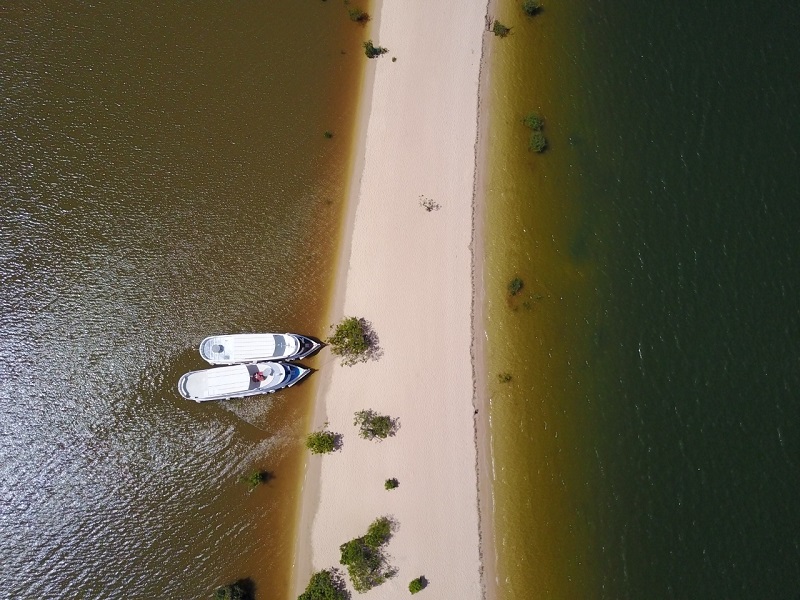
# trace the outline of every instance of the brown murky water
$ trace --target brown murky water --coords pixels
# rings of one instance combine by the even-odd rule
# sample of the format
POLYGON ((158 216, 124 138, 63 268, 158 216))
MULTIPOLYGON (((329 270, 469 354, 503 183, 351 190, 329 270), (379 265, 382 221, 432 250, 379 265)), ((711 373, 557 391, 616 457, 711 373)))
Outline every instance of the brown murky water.
POLYGON ((24 598, 206 598, 219 585, 245 576, 254 579, 257 597, 288 597, 299 474, 305 457, 300 446, 315 380, 283 393, 237 402, 197 404, 180 399, 174 386, 181 372, 204 366, 195 349, 203 335, 229 331, 296 330, 321 337, 345 193, 350 141, 365 57, 359 48, 368 31, 350 22, 340 2, 218 3, 211 5, 47 2, 2 8, 0 167, 0 328, 7 353, 0 367, 0 553, 5 591, 24 598), (275 478, 250 494, 237 478, 255 469, 269 470, 275 478))

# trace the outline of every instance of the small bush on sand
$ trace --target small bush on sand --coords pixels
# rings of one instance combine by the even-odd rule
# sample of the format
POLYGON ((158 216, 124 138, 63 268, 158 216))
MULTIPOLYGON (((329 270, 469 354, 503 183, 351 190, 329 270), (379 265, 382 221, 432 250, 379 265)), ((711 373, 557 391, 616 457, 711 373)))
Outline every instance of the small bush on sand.
POLYGON ((417 593, 423 590, 426 586, 427 582, 424 576, 420 576, 409 583, 409 590, 412 595, 417 593))
POLYGON ((384 439, 394 434, 396 429, 396 423, 388 416, 384 415, 380 415, 371 409, 355 412, 354 425, 359 426, 360 430, 359 435, 364 439, 370 440, 379 439, 384 439))
POLYGON ((372 40, 367 40, 369 41, 364 42, 363 47, 364 47, 366 56, 371 59, 379 57, 379 56, 388 52, 388 49, 378 46, 374 46, 372 40))
POLYGON ((364 320, 356 317, 346 317, 339 324, 335 326, 333 334, 325 341, 331 346, 332 352, 342 358, 342 363, 346 365, 351 365, 365 360, 370 348, 370 343, 366 329, 366 324, 364 320))
POLYGON ((348 600, 349 596, 340 575, 333 569, 318 571, 312 576, 306 589, 298 598, 298 600, 348 600))
POLYGON ((306 447, 310 450, 312 454, 323 454, 330 453, 336 450, 337 442, 337 435, 332 432, 328 431, 323 428, 322 430, 310 433, 306 439, 306 447))
POLYGON ((383 546, 391 539, 392 523, 388 517, 380 517, 371 524, 366 535, 349 541, 340 546, 340 563, 347 567, 351 582, 355 590, 361 594, 384 582, 395 573, 388 565, 387 560, 383 552, 383 546))
POLYGON ((391 490, 396 489, 399 485, 399 481, 395 478, 390 478, 385 481, 385 489, 387 490, 391 490))

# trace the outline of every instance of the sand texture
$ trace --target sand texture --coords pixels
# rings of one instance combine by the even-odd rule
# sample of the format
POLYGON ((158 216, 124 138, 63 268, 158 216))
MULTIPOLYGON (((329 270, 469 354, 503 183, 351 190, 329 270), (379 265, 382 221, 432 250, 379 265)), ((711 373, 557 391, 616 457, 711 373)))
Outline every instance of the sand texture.
POLYGON ((418 597, 478 599, 482 593, 476 463, 474 375, 472 360, 472 239, 479 80, 486 2, 454 3, 442 0, 384 1, 372 25, 372 41, 390 51, 370 64, 364 92, 362 143, 350 186, 353 211, 343 251, 337 294, 330 317, 333 323, 345 315, 368 319, 379 339, 380 357, 351 367, 340 366, 324 348, 314 427, 328 421, 330 430, 342 434, 342 449, 330 455, 311 457, 304 487, 304 513, 298 539, 297 579, 300 592, 312 571, 339 566, 339 545, 364 533, 375 518, 389 515, 398 525, 385 551, 398 575, 367 593, 367 598, 409 598, 408 583, 421 575, 430 583, 418 597), (380 442, 361 439, 353 422, 355 411, 370 409, 397 419, 399 428, 396 435, 380 442), (383 486, 387 478, 398 478, 399 488, 388 492, 383 486), (427 198, 433 211, 420 205, 427 198))

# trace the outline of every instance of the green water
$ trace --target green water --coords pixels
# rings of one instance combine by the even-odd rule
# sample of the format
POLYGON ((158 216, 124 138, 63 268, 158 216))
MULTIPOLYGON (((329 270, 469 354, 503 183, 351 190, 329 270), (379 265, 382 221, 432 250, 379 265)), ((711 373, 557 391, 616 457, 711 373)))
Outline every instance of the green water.
POLYGON ((568 1, 549 6, 529 21, 514 3, 504 3, 494 15, 513 29, 508 39, 492 39, 492 138, 487 225, 487 280, 490 387, 501 598, 790 598, 800 587, 800 511, 794 501, 800 487, 797 477, 800 351, 800 211, 796 202, 799 81, 794 73, 800 52, 791 23, 796 11, 776 5, 682 3, 659 6, 568 1), (544 116, 549 149, 541 156, 528 152, 522 118, 532 109, 544 116), (525 281, 521 294, 512 297, 505 287, 514 276, 525 281))
POLYGON ((305 457, 301 444, 316 379, 276 395, 237 402, 197 404, 179 398, 175 382, 184 371, 206 367, 197 354, 197 343, 210 333, 275 330, 322 336, 350 159, 350 141, 365 58, 359 46, 367 31, 350 22, 341 3, 217 3, 213 5, 44 2, 9 6, 2 10, 0 165, 0 327, 7 352, 0 366, 0 559, 5 593, 24 598, 207 598, 217 586, 246 576, 253 580, 257 597, 289 597, 299 479, 305 457), (259 468, 274 475, 268 484, 248 494, 238 477, 259 468))

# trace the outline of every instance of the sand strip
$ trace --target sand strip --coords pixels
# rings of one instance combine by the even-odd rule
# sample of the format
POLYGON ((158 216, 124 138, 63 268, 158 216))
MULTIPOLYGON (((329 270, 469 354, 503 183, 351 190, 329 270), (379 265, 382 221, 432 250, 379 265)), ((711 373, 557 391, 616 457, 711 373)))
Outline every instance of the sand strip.
MULTIPOLYGON (((486 4, 462 5, 457 11, 445 0, 401 2, 384 0, 372 29, 372 40, 390 51, 369 64, 362 109, 363 147, 357 147, 352 182, 348 234, 344 236, 341 267, 330 321, 349 315, 367 318, 378 335, 382 352, 378 360, 343 368, 323 353, 315 427, 327 421, 331 430, 343 435, 343 449, 329 456, 310 458, 304 485, 296 568, 298 594, 313 571, 339 565, 339 545, 364 533, 375 517, 390 515, 399 525, 387 549, 398 575, 372 592, 376 598, 408 598, 408 582, 424 574, 435 597, 479 598, 483 596, 476 443, 476 406, 481 409, 472 360, 481 347, 473 344, 473 251, 473 202, 480 183, 475 179, 478 99, 486 4), (379 443, 360 439, 352 414, 367 407, 399 419, 397 435, 379 443), (392 476, 400 481, 399 489, 386 492, 383 482, 392 476), (420 203, 429 198, 435 210, 426 210, 420 203)), ((485 443, 485 433, 477 435, 478 444, 485 443)))

